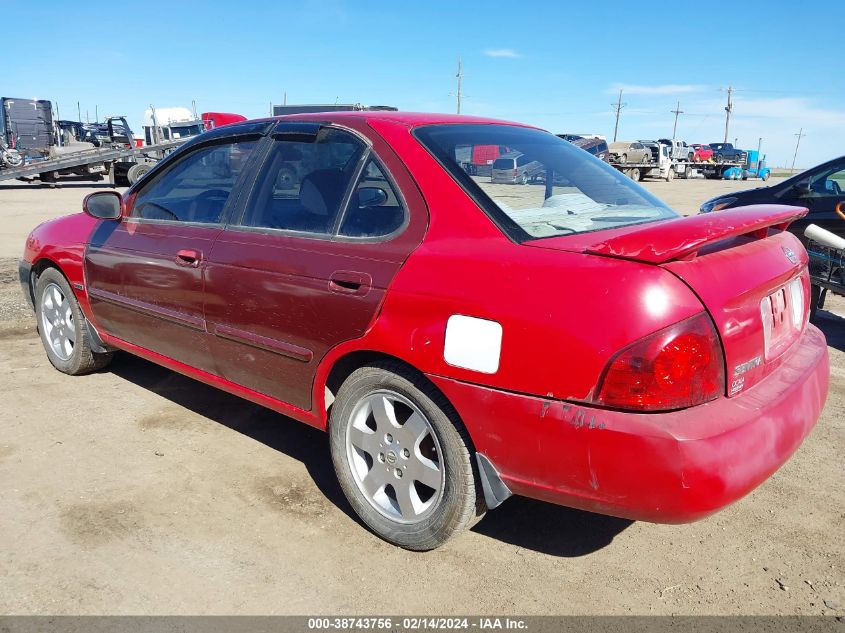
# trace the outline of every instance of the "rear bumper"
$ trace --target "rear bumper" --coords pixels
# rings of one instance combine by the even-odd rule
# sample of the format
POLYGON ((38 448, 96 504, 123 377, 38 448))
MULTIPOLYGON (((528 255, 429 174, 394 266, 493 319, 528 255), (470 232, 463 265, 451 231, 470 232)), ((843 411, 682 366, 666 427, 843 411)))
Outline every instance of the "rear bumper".
POLYGON ((23 293, 30 308, 34 311, 34 301, 31 284, 31 274, 32 264, 24 260, 19 260, 18 273, 19 271, 19 279, 23 293))
POLYGON ((778 370, 743 394, 677 412, 654 414, 632 414, 510 393, 431 376, 462 416, 478 451, 489 457, 512 493, 609 515, 662 523, 684 523, 707 516, 749 493, 787 461, 814 427, 827 397, 829 370, 826 340, 817 328, 810 326, 778 370))

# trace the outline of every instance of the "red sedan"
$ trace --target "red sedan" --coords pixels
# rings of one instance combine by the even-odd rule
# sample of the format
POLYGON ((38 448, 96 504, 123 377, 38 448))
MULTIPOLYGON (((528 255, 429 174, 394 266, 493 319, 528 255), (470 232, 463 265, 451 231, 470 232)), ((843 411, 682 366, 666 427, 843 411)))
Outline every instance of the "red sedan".
POLYGON ((683 218, 630 179, 562 139, 536 128, 478 118, 389 112, 355 112, 295 116, 232 124, 201 135, 164 160, 123 195, 104 190, 86 198, 83 212, 43 224, 30 234, 19 272, 51 364, 64 373, 81 374, 105 367, 117 349, 136 354, 327 431, 336 474, 352 507, 376 534, 407 549, 435 548, 513 494, 623 517, 658 522, 687 522, 706 516, 750 492, 783 464, 812 429, 827 398, 829 369, 825 337, 808 322, 809 288, 806 251, 786 227, 806 209, 767 205, 683 218), (518 191, 465 171, 467 147, 503 146, 543 165, 542 175, 518 191))
POLYGON ((712 158, 714 153, 712 149, 709 145, 701 144, 693 144, 689 146, 694 149, 692 160, 695 162, 704 162, 708 161, 712 158))

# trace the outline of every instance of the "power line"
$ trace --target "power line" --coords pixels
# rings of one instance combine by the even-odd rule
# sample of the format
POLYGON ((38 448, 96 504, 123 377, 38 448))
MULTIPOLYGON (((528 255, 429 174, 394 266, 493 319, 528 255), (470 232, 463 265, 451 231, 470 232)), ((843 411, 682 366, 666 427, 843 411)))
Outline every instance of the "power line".
POLYGON ((685 112, 680 110, 680 104, 678 100, 675 110, 669 111, 675 114, 675 116, 672 137, 673 141, 676 137, 677 126, 678 120, 678 115, 685 112))
POLYGON ((800 143, 801 137, 806 136, 803 132, 803 128, 800 128, 799 133, 793 135, 797 137, 795 150, 792 163, 791 171, 794 172, 795 164, 800 143))
POLYGON ((623 90, 620 89, 617 103, 611 105, 615 110, 615 126, 614 131, 613 142, 616 142, 617 138, 619 121, 621 109, 627 105, 627 103, 622 103, 621 99, 622 99, 623 90))

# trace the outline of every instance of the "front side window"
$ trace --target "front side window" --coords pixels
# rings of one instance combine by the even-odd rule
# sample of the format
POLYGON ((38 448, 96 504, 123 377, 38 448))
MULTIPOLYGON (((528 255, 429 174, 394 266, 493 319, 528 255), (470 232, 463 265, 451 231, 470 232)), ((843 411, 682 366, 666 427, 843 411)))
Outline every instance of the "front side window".
POLYGON ((826 169, 822 172, 810 178, 809 188, 813 197, 823 197, 828 196, 841 197, 845 188, 845 168, 840 164, 826 169))
POLYGON ((197 124, 193 125, 183 125, 177 126, 171 125, 170 127, 173 139, 187 138, 201 134, 203 131, 201 124, 197 124))
POLYGON ((322 128, 312 137, 287 139, 283 137, 277 140, 262 171, 240 224, 244 226, 323 234, 330 233, 333 229, 352 178, 365 147, 363 143, 350 133, 332 128, 322 128))
POLYGON ((480 205, 504 232, 517 241, 602 230, 678 217, 676 213, 642 187, 607 164, 552 134, 539 130, 506 125, 435 125, 417 128, 415 135, 455 179, 480 205), (513 151, 521 153, 538 166, 536 175, 524 184, 496 183, 488 176, 473 176, 463 169, 455 157, 456 146, 477 145, 504 145, 513 151))
POLYGON ((211 145, 197 149, 176 162, 165 172, 151 182, 137 194, 131 216, 146 219, 192 223, 215 224, 220 222, 223 210, 238 178, 256 144, 253 140, 211 145))

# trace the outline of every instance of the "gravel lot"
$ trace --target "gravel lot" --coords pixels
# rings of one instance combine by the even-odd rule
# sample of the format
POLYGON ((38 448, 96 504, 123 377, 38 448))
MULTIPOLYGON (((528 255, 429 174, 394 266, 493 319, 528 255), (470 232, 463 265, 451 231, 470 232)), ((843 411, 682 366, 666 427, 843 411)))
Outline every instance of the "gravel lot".
MULTIPOLYGON (((845 428, 845 300, 831 300, 821 322, 829 341, 832 364, 831 394, 819 425, 791 461, 749 497, 711 518, 690 525, 666 526, 624 521, 513 497, 464 535, 434 553, 414 554, 385 544, 356 523, 335 481, 323 433, 123 353, 107 371, 81 378, 66 377, 50 367, 21 296, 15 267, 27 232, 41 221, 77 210, 90 185, 71 185, 56 189, 22 184, 0 187, 0 430, 0 553, 2 614, 362 614, 395 613, 586 614, 845 614, 845 478, 842 461, 845 428)), ((691 213, 710 196, 760 182, 678 181, 645 184, 681 212, 691 213)))

